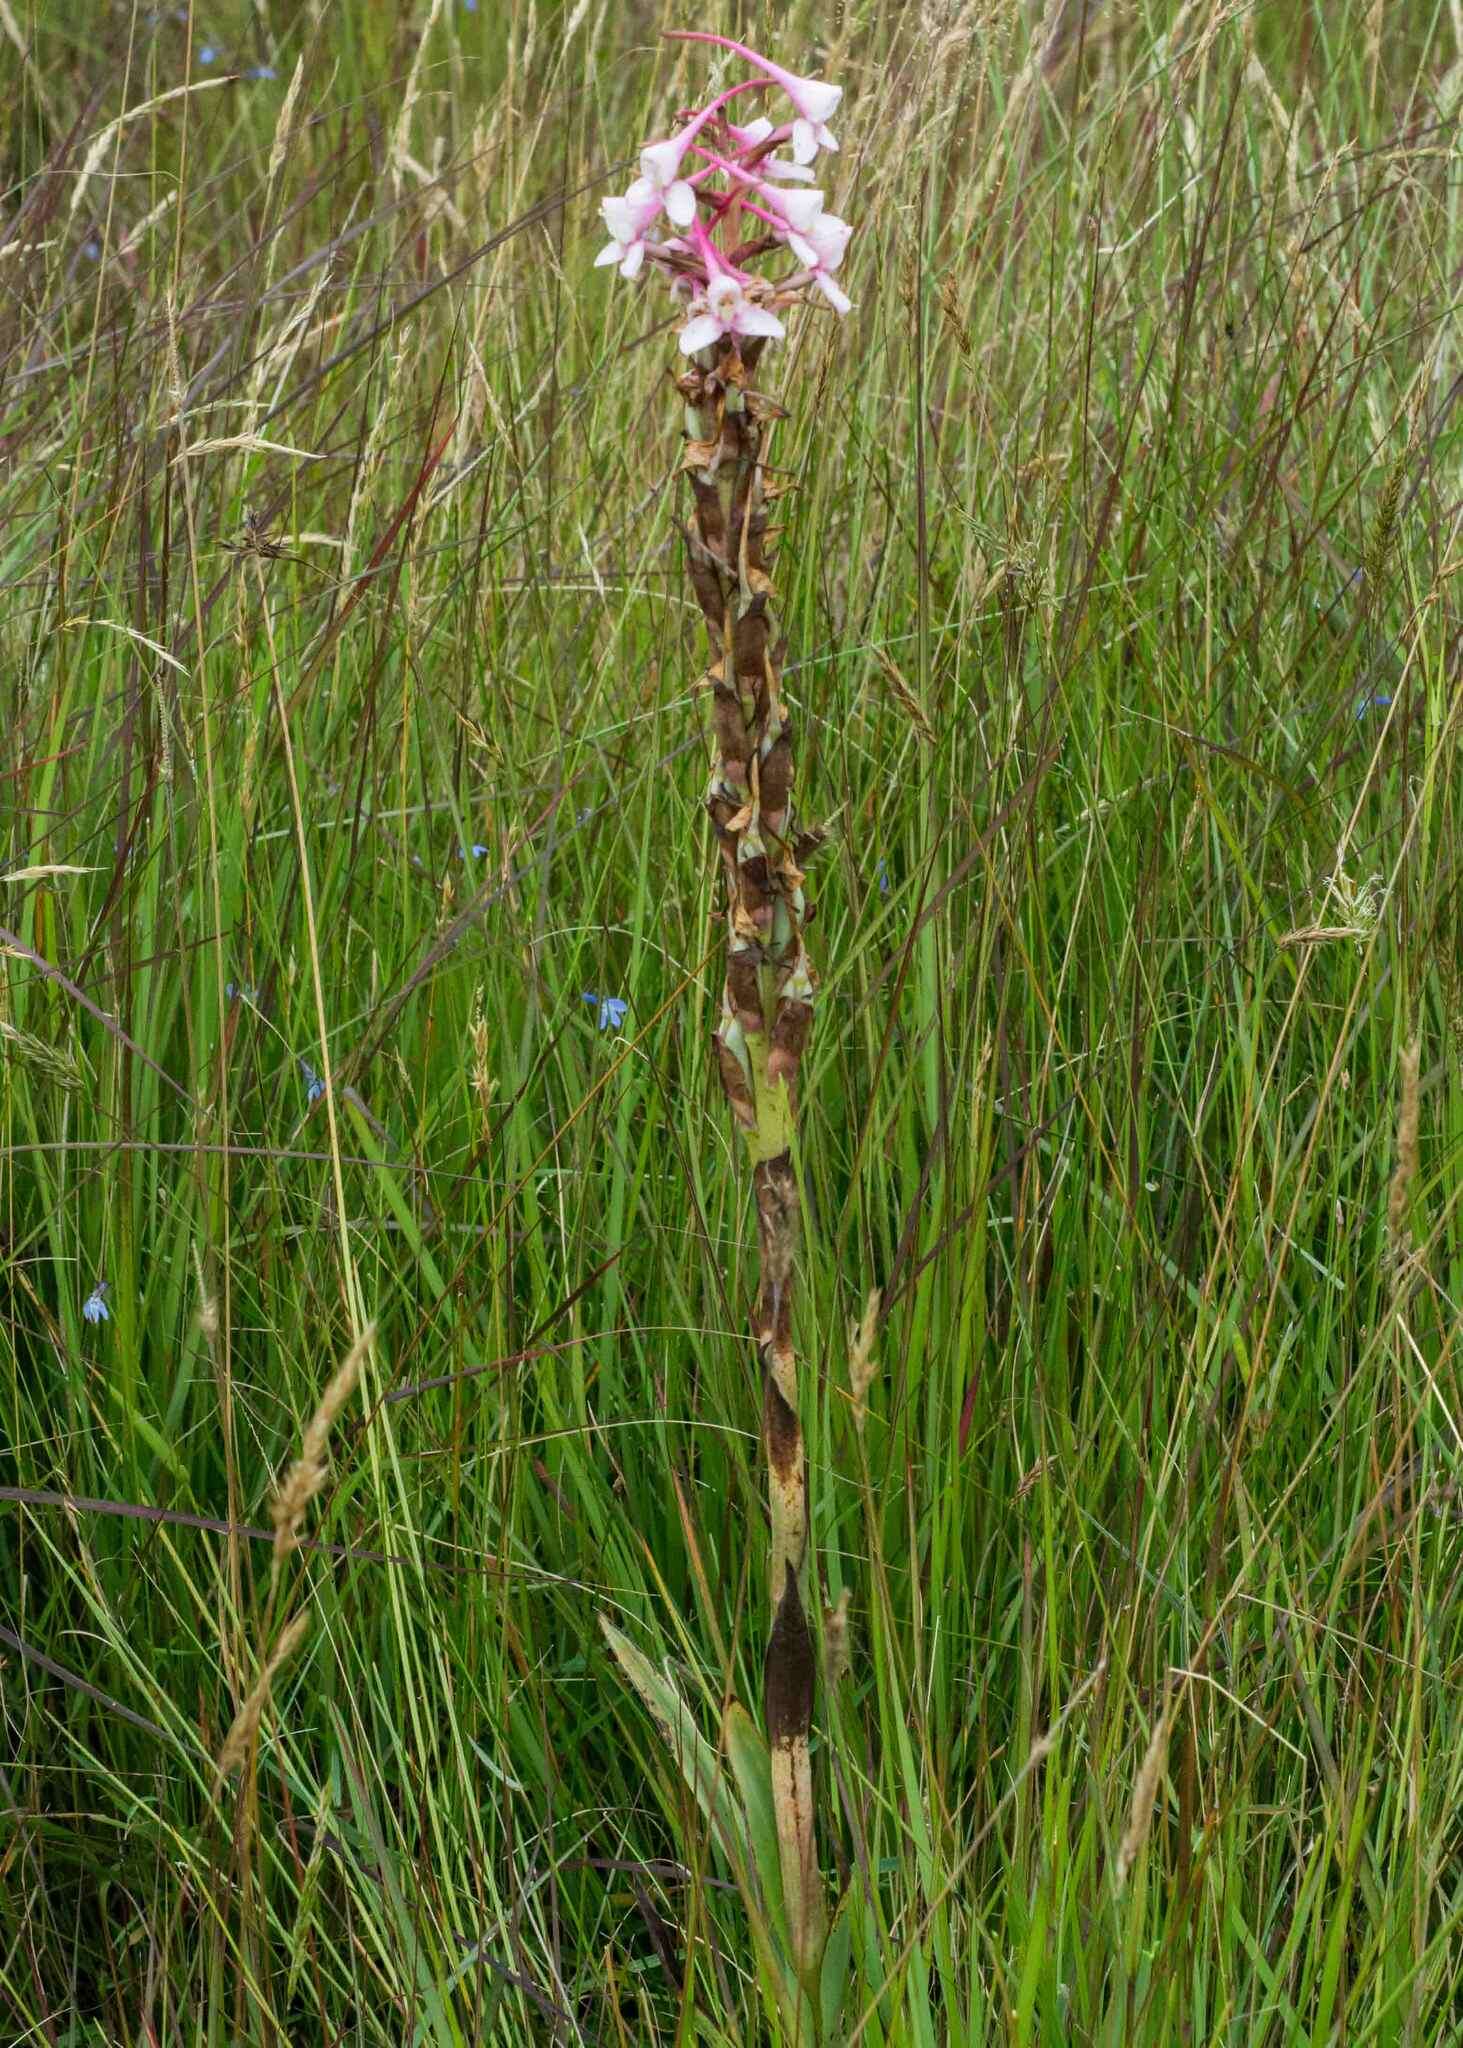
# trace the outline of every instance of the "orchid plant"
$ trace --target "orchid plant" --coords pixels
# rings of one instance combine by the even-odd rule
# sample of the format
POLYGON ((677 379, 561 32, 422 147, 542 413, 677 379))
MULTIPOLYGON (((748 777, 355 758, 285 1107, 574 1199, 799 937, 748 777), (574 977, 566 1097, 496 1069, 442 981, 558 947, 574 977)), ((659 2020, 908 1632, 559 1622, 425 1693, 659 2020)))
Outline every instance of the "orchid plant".
POLYGON ((828 123, 841 101, 842 88, 820 80, 798 76, 744 45, 706 31, 676 31, 674 39, 719 45, 752 66, 753 76, 737 81, 683 120, 673 137, 645 144, 640 153, 640 174, 623 194, 604 198, 600 208, 610 239, 595 260, 634 280, 650 265, 686 305, 678 345, 689 356, 728 337, 778 339, 785 331, 776 311, 816 291, 842 316, 852 305, 836 278, 852 232, 850 224, 826 210, 811 167, 820 153, 838 150, 828 123), (769 91, 780 95, 780 121, 761 113, 742 126, 733 121, 730 109, 745 94, 769 91), (752 272, 745 265, 782 250, 792 258, 792 269, 773 279, 752 272))
POLYGON ((657 271, 682 303, 680 395, 692 516, 685 530, 688 572, 706 626, 713 763, 707 803, 723 874, 727 951, 715 1057, 733 1119, 747 1145, 758 1232, 760 1286, 751 1321, 763 1382, 762 1428, 769 1510, 769 1629, 764 1666, 764 1739, 734 1703, 721 1733, 744 1802, 739 1813, 723 1791, 721 1761, 695 1736, 693 1716, 672 1685, 607 1621, 604 1629, 621 1669, 665 1732, 739 1875, 743 1891, 788 2033, 797 2041, 830 2040, 848 1969, 851 1890, 829 1918, 817 1851, 810 1741, 817 1664, 808 1612, 817 1593, 793 1318, 802 1197, 795 1163, 798 1078, 813 1022, 817 978, 805 944, 804 866, 824 835, 798 827, 794 801, 793 714, 780 682, 785 643, 777 618, 770 506, 786 485, 770 470, 765 449, 782 409, 760 388, 759 361, 768 343, 783 337, 782 310, 820 299, 842 316, 851 305, 837 278, 853 229, 827 208, 812 167, 838 144, 828 124, 842 99, 838 86, 794 74, 737 41, 695 30, 677 39, 714 45, 735 55, 751 72, 681 118, 675 133, 642 148, 637 180, 601 207, 611 238, 596 260, 632 279, 657 271), (769 111, 744 106, 746 94, 768 95, 769 111), (775 1828, 767 1838, 758 1823, 770 1810, 775 1828))

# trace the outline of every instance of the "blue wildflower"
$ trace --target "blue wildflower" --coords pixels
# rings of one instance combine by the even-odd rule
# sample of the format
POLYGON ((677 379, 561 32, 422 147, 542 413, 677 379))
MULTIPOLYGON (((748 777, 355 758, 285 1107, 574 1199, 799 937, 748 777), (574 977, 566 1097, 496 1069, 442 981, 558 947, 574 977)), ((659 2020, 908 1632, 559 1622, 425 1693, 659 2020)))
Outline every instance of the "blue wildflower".
POLYGON ((99 260, 102 252, 100 241, 93 235, 82 244, 82 254, 89 260, 94 262, 99 260))
POLYGON ((891 887, 886 860, 882 858, 877 862, 876 875, 880 894, 888 895, 891 887))
POLYGON ((109 1290, 109 1283, 99 1280, 83 1304, 81 1313, 84 1319, 90 1324, 96 1325, 111 1319, 110 1311, 107 1305, 106 1296, 109 1290))
POLYGON ((245 74, 247 79, 256 81, 265 80, 273 80, 278 76, 275 67, 267 64, 261 64, 251 67, 245 74))
POLYGON ((1390 694, 1381 693, 1364 698, 1358 705, 1355 716, 1359 719, 1365 716, 1368 710, 1375 708, 1386 708, 1391 706, 1393 699, 1390 694))
POLYGON ((215 63, 217 56, 217 49, 211 45, 204 45, 197 52, 199 63, 206 66, 215 63))
POLYGON ((480 843, 473 843, 469 846, 463 846, 460 850, 460 856, 463 860, 484 858, 491 850, 487 845, 480 843))
POLYGON ((583 991, 582 1000, 597 1010, 597 1022, 599 1031, 618 1030, 622 1027, 629 1005, 626 999, 608 995, 602 996, 590 991, 583 991))
POLYGON ((302 1058, 299 1062, 301 1073, 307 1089, 307 1101, 311 1106, 325 1095, 325 1084, 307 1061, 302 1058))

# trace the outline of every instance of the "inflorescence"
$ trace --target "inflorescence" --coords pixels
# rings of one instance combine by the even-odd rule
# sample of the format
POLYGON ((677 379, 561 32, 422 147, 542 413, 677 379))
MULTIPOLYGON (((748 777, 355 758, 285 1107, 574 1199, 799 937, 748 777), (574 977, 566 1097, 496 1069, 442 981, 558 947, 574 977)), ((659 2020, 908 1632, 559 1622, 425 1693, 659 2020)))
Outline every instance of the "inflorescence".
POLYGON ((637 278, 649 262, 687 307, 678 346, 688 356, 731 336, 781 338, 785 330, 775 311, 816 290, 842 316, 852 304, 835 278, 852 232, 850 224, 825 210, 810 167, 820 151, 838 150, 827 124, 843 96, 841 87, 797 76, 738 42, 705 32, 676 31, 676 38, 719 44, 744 60, 760 74, 726 88, 704 107, 686 116, 676 135, 647 145, 640 151, 640 175, 624 194, 604 199, 601 210, 611 238, 596 265, 616 264, 625 279, 637 278), (777 89, 790 105, 791 118, 778 122, 760 115, 741 127, 733 122, 727 108, 740 94, 777 89), (782 249, 791 255, 795 268, 777 279, 756 275, 744 266, 782 249))

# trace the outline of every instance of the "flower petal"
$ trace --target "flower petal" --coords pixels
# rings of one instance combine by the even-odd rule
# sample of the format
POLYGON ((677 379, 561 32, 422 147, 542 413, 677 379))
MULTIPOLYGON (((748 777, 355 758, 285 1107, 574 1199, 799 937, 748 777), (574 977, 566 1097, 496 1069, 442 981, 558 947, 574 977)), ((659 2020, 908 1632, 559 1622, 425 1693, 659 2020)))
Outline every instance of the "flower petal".
POLYGON ((639 154, 642 177, 658 192, 662 192, 678 178, 681 163, 687 143, 679 136, 668 140, 644 146, 639 154))
POLYGON ((823 194, 815 189, 774 194, 772 200, 780 214, 790 227, 802 232, 806 232, 823 208, 823 194))
POLYGON ((843 88, 820 80, 789 77, 782 80, 783 88, 803 118, 816 125, 823 123, 836 111, 843 97, 843 88))
POLYGON ((815 137, 821 148, 832 153, 838 153, 839 145, 836 139, 827 126, 820 123, 815 125, 815 137))
POLYGON ((677 180, 668 186, 664 195, 664 204, 667 215, 676 226, 688 227, 696 215, 696 195, 693 187, 686 180, 677 180))
POLYGON ((619 241, 613 240, 599 252, 595 259, 595 267, 601 267, 620 262, 625 255, 625 248, 619 241))
POLYGON ((734 330, 743 335, 782 338, 785 333, 784 325, 770 311, 754 304, 748 304, 738 311, 734 330))
POLYGON ((807 228, 807 239, 817 252, 818 266, 835 271, 841 263, 853 231, 851 225, 837 216, 825 213, 816 216, 807 228))
POLYGON ((631 280, 638 276, 643 266, 646 252, 644 241, 638 239, 630 244, 620 265, 620 273, 623 278, 631 280))
POLYGON ((679 332, 679 348, 682 353, 689 356, 718 340, 723 331, 719 323, 709 314, 703 312, 692 317, 679 332))
POLYGON ((847 314, 851 310, 852 301, 842 289, 826 271, 820 269, 815 272, 813 282, 840 316, 847 314))
POLYGON ((600 209, 606 228, 617 241, 627 242, 634 238, 637 228, 637 209, 627 196, 606 196, 601 202, 600 209))
POLYGON ((800 118, 792 124, 792 149, 795 162, 799 164, 810 164, 816 156, 818 145, 813 124, 806 119, 800 118))
POLYGON ((815 174, 808 166, 774 157, 763 159, 758 166, 760 173, 770 181, 806 183, 811 183, 815 174))

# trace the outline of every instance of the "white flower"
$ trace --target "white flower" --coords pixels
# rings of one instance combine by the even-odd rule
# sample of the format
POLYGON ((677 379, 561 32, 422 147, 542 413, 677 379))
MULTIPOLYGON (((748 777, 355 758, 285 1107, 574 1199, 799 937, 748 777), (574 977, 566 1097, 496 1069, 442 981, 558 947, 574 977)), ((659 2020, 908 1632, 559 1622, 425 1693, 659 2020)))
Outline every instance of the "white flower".
POLYGON ((696 198, 693 186, 679 174, 687 150, 704 117, 699 117, 678 136, 644 147, 640 154, 642 180, 654 189, 670 220, 678 226, 688 226, 696 213, 696 198))
MULTIPOLYGON (((840 145, 826 125, 801 118, 792 123, 792 149, 795 163, 801 165, 810 164, 816 156, 820 147, 835 153, 840 145)), ((839 92, 838 88, 829 88, 830 91, 839 92)))
MULTIPOLYGON (((744 157, 766 143, 775 135, 784 140, 791 134, 788 126, 778 131, 766 117, 758 117, 743 127, 727 122, 727 132, 737 153, 744 157)), ((804 165, 780 159, 774 155, 761 158, 754 167, 757 174, 766 179, 790 182, 811 183, 814 173, 804 165)))
POLYGON ((769 204, 787 224, 789 228, 804 234, 810 231, 823 208, 823 194, 817 190, 779 191, 763 190, 769 204))
POLYGON ((630 280, 637 276, 644 263, 646 232, 658 217, 662 204, 660 192, 645 178, 634 181, 624 195, 606 197, 601 203, 601 213, 612 240, 596 257, 596 267, 617 262, 622 276, 630 280))
POLYGON ((770 311, 749 299, 740 280, 729 272, 719 271, 711 278, 704 293, 692 304, 692 316, 679 333, 679 346, 682 353, 689 356, 727 335, 754 337, 781 338, 785 331, 781 322, 770 311))
POLYGON ((834 272, 841 263, 853 230, 850 224, 836 216, 819 211, 804 228, 790 234, 788 238, 789 245, 800 261, 817 272, 834 272))
POLYGON ((765 117, 758 117, 743 127, 727 122, 728 132, 739 151, 746 152, 766 142, 774 133, 774 124, 765 117))

